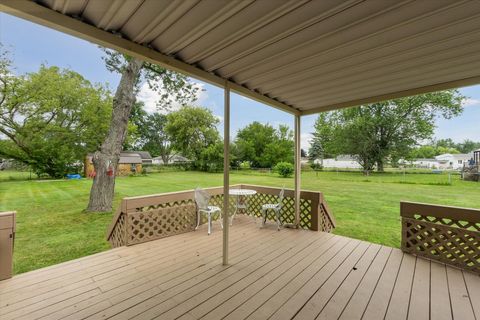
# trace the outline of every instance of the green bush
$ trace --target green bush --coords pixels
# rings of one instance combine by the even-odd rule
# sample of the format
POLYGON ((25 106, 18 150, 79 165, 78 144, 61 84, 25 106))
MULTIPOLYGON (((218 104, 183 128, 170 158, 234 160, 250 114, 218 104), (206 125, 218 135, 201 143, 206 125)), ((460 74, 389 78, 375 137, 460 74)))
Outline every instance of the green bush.
POLYGON ((240 169, 250 169, 251 167, 250 162, 248 161, 244 161, 240 163, 239 166, 240 169))
POLYGON ((312 162, 310 165, 313 170, 317 171, 321 171, 323 170, 323 166, 319 163, 312 162))
POLYGON ((287 162, 278 162, 274 168, 274 171, 278 172, 279 175, 285 178, 290 177, 294 172, 294 167, 291 163, 287 162))

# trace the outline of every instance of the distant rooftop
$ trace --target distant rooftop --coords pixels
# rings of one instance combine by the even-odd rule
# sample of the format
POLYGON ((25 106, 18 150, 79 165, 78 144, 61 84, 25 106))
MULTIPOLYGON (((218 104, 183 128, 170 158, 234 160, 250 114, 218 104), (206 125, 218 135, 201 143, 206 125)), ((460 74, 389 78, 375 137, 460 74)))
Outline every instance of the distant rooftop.
POLYGON ((124 151, 121 153, 125 155, 130 154, 138 154, 141 158, 142 159, 152 159, 152 157, 148 151, 124 151))

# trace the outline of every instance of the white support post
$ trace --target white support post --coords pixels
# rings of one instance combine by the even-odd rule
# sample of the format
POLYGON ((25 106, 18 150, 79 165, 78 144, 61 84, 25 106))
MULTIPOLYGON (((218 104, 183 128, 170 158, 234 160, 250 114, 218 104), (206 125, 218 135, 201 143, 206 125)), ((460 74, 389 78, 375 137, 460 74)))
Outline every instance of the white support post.
POLYGON ((301 179, 301 151, 300 140, 301 142, 300 135, 300 115, 295 115, 295 125, 294 134, 295 134, 294 138, 295 148, 294 147, 295 153, 294 155, 295 159, 295 195, 294 193, 295 201, 295 225, 298 229, 300 225, 300 201, 301 179))
POLYGON ((224 182, 223 191, 224 196, 223 201, 223 265, 228 265, 229 234, 229 228, 230 224, 229 219, 229 164, 230 138, 230 88, 227 80, 224 87, 224 182))

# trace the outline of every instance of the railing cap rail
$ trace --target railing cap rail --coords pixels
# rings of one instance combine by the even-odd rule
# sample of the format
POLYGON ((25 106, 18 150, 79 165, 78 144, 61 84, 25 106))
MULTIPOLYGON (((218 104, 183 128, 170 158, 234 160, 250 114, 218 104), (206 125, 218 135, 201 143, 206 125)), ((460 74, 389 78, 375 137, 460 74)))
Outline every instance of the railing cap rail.
POLYGON ((458 220, 462 220, 474 223, 480 223, 480 211, 479 209, 450 206, 430 204, 417 202, 401 201, 400 204, 400 213, 402 217, 414 218, 414 214, 420 214, 426 216, 431 216, 439 218, 453 219, 458 220))

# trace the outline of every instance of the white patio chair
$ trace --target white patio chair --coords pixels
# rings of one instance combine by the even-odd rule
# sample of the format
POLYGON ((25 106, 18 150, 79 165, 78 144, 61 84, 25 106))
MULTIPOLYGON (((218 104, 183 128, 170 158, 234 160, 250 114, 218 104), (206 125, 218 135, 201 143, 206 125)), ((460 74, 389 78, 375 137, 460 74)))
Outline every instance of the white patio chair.
POLYGON ((282 188, 279 194, 279 198, 277 203, 273 204, 266 204, 262 205, 262 209, 261 210, 263 219, 262 222, 262 227, 264 227, 267 219, 268 211, 269 210, 273 210, 275 213, 277 225, 277 230, 280 230, 280 226, 282 225, 281 220, 281 216, 280 216, 283 203, 284 193, 284 188, 282 188))
POLYGON ((206 190, 199 188, 195 188, 195 200, 197 207, 197 224, 194 230, 197 230, 200 224, 201 220, 201 214, 202 212, 207 215, 208 223, 208 235, 212 234, 211 233, 212 227, 212 215, 218 211, 220 215, 220 222, 223 229, 222 216, 221 209, 216 206, 209 206, 208 204, 211 197, 206 190))

